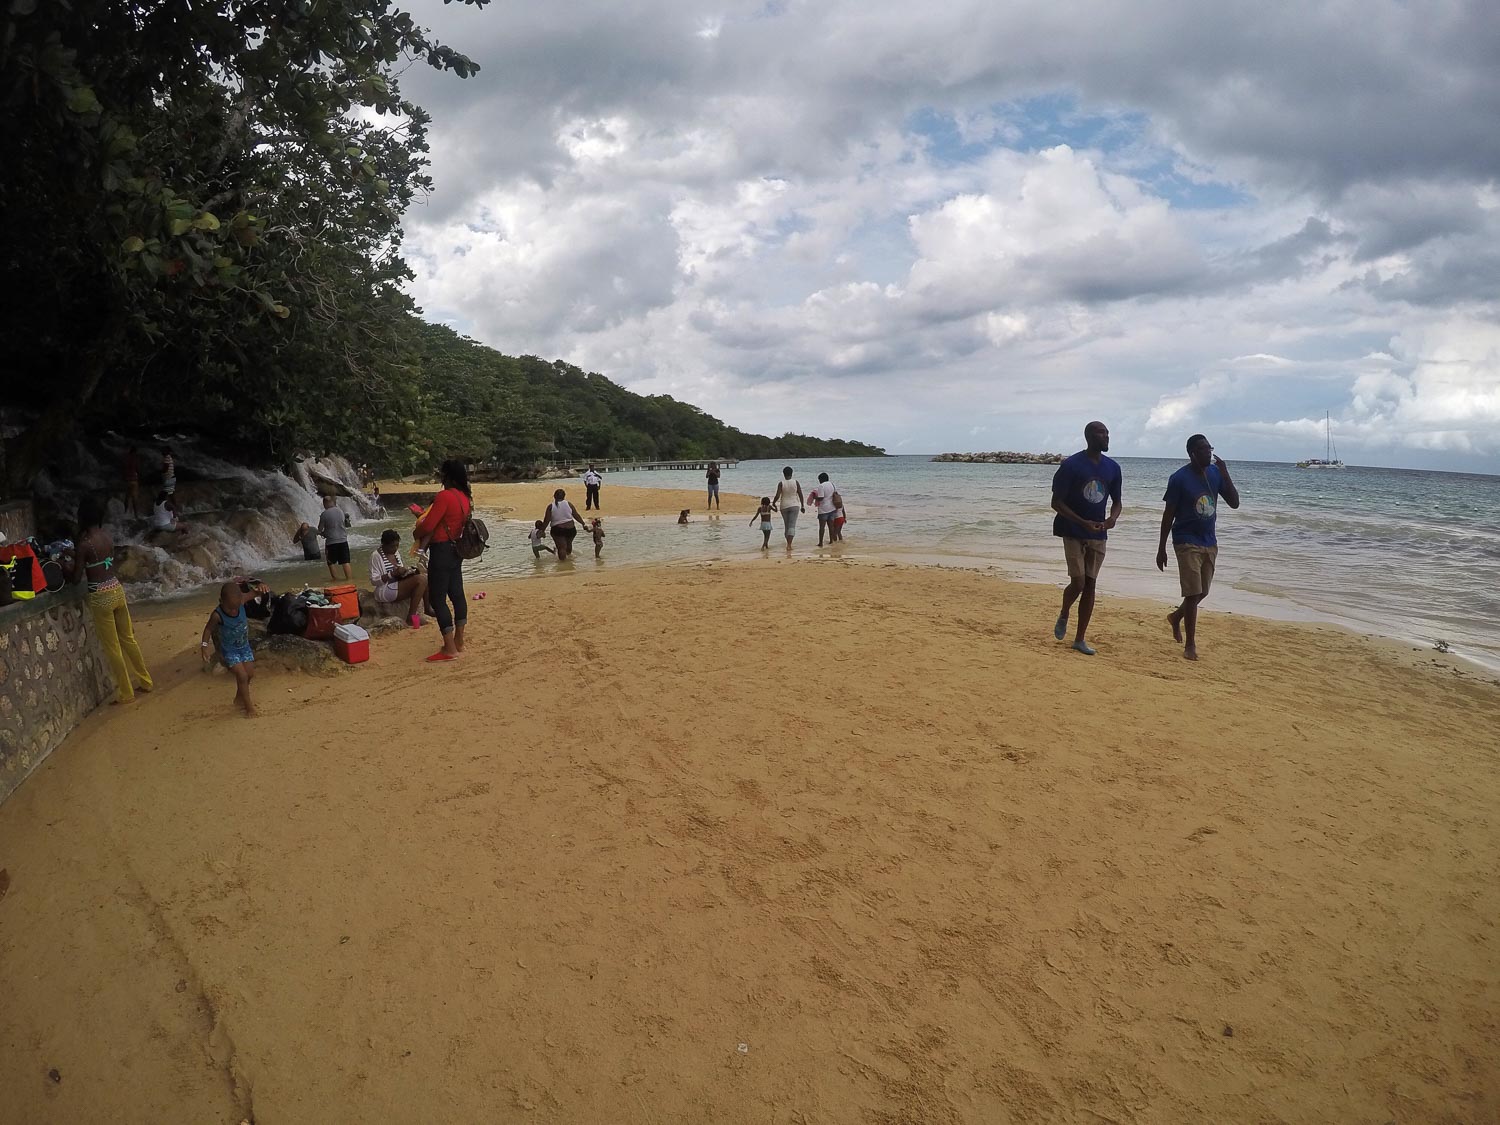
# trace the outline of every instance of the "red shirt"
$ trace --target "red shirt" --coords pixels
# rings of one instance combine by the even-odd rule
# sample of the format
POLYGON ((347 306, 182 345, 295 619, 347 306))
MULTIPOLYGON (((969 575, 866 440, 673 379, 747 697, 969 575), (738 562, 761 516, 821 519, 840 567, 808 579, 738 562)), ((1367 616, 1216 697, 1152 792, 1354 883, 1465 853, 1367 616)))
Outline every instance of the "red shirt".
POLYGON ((436 497, 428 512, 418 523, 415 529, 415 535, 420 538, 431 534, 431 542, 452 542, 458 537, 472 510, 471 502, 463 492, 454 488, 444 488, 436 497))

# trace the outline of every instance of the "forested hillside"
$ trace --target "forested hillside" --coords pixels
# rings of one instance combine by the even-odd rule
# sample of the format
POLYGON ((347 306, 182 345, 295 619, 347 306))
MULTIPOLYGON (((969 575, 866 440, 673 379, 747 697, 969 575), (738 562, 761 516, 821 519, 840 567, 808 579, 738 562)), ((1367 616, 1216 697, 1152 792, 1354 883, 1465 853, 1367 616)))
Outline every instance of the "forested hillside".
MULTIPOLYGON (((0 19, 0 247, 3 471, 0 488, 19 493, 67 440, 104 430, 196 430, 249 457, 279 458, 297 449, 341 452, 383 467, 420 467, 448 454, 508 459, 554 448, 567 455, 767 454, 803 450, 802 439, 764 439, 738 433, 684 403, 640 397, 563 364, 508 358, 421 322, 401 285, 412 276, 401 254, 401 216, 410 202, 435 188, 427 172, 427 113, 400 95, 399 76, 412 65, 427 65, 462 79, 478 71, 478 64, 439 42, 386 0, 39 0, 11 0, 0 19)), ((872 452, 868 447, 817 442, 808 452, 872 452)))
POLYGON ((622 388, 598 373, 587 373, 565 362, 504 355, 444 328, 423 323, 417 329, 419 364, 432 397, 425 407, 429 422, 420 440, 472 460, 494 459, 519 466, 540 456, 615 458, 861 456, 882 454, 882 449, 857 442, 789 434, 775 438, 741 432, 691 405, 666 396, 640 396, 622 388))

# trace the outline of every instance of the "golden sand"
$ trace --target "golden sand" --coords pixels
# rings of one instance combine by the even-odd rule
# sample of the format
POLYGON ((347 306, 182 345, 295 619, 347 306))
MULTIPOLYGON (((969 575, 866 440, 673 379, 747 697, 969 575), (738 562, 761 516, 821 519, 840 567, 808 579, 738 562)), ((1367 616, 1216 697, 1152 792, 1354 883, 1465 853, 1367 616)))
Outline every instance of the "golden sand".
MULTIPOLYGON (((557 487, 562 488, 581 514, 585 514, 585 490, 581 480, 552 480, 501 484, 477 483, 472 486, 475 505, 519 519, 542 519, 557 487)), ((660 489, 617 484, 614 473, 606 478, 600 494, 601 507, 596 514, 606 517, 631 517, 645 515, 676 515, 685 507, 697 515, 706 511, 707 490, 660 489)), ((723 491, 719 502, 725 512, 749 515, 757 509, 759 498, 723 491)), ((382 482, 382 493, 398 492, 413 487, 397 482, 382 482)), ((629 475, 638 477, 645 474, 637 472, 629 475)))
POLYGON ((325 680, 268 671, 255 681, 263 718, 238 717, 227 678, 196 671, 197 615, 163 616, 140 629, 160 690, 135 706, 96 713, 0 810, 0 862, 12 879, 0 916, 0 1120, 23 1122, 685 1122, 1479 1122, 1500 1119, 1500 756, 1500 690, 1475 675, 1339 632, 1204 612, 1198 665, 1181 660, 1155 605, 1102 598, 1087 659, 1051 638, 1057 592, 979 573, 775 558, 743 564, 643 568, 495 586, 471 611, 468 652, 454 665, 426 666, 434 628, 377 639, 371 664, 325 680))

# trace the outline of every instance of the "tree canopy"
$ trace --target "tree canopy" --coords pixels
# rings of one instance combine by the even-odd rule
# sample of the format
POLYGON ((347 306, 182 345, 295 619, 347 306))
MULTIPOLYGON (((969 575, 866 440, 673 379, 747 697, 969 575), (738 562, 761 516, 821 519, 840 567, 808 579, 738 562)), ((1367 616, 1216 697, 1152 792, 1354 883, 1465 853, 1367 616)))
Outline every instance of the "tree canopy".
POLYGON ((28 425, 5 443, 5 484, 23 489, 59 439, 106 426, 198 429, 272 456, 303 447, 337 450, 374 462, 407 463, 460 450, 505 459, 545 441, 587 453, 673 451, 738 433, 673 400, 639 400, 596 376, 532 359, 474 358, 458 340, 420 322, 401 284, 411 276, 401 253, 401 215, 432 187, 426 160, 428 115, 401 95, 398 76, 414 62, 466 79, 479 68, 383 0, 8 0, 0 51, 0 248, 0 344, 7 370, 3 404, 27 411, 28 425), (464 380, 475 397, 453 400, 454 380, 464 380))
MULTIPOLYGON (((565 362, 505 355, 443 327, 412 320, 418 366, 425 375, 424 424, 410 463, 423 465, 441 450, 474 461, 492 461, 518 467, 549 458, 629 458, 647 460, 698 457, 769 458, 816 456, 872 456, 884 453, 879 447, 852 441, 788 434, 775 438, 745 433, 689 404, 664 395, 644 396, 630 392, 597 373, 589 373, 565 362)), ((375 458, 384 468, 405 469, 408 464, 391 461, 388 449, 375 458)))

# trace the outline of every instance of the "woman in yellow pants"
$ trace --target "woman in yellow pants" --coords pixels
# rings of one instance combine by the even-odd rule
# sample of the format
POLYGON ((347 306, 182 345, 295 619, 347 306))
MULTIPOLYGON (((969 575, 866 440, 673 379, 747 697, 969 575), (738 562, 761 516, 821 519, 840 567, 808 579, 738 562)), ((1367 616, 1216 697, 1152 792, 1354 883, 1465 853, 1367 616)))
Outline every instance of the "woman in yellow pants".
POLYGON ((135 638, 123 587, 113 572, 113 539, 104 528, 104 512, 102 504, 96 498, 86 497, 79 506, 79 535, 71 565, 73 580, 81 574, 87 579, 89 605, 103 651, 112 668, 116 685, 116 703, 129 703, 134 699, 131 672, 139 682, 139 691, 150 692, 154 685, 135 638))

